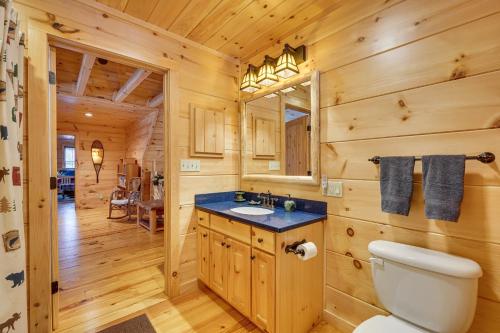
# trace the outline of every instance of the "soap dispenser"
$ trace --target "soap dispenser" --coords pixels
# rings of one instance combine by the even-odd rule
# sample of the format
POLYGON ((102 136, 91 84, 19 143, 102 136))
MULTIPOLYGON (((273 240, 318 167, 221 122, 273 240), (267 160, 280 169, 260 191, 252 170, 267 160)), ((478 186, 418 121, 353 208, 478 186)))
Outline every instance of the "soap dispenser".
POLYGON ((295 201, 291 199, 291 195, 287 193, 288 199, 284 201, 284 205, 285 211, 290 212, 291 212, 295 211, 296 207, 296 203, 295 201))

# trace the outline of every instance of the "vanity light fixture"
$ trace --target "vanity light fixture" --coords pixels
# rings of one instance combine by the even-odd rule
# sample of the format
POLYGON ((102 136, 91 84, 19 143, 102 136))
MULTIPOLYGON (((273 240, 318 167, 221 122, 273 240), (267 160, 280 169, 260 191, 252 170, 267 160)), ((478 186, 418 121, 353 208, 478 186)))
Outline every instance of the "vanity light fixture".
POLYGON ((273 98, 279 96, 275 93, 271 93, 264 96, 266 98, 273 98))
POLYGON ((289 87, 288 87, 284 89, 281 90, 282 93, 288 93, 296 90, 296 88, 292 86, 291 86, 289 87))
POLYGON ((278 58, 275 70, 275 74, 283 78, 288 78, 295 75, 299 73, 299 70, 297 65, 305 61, 305 46, 303 45, 296 48, 292 48, 289 44, 285 44, 285 46, 282 55, 278 58))
POLYGON ((275 73, 275 68, 274 64, 276 60, 267 55, 266 54, 263 65, 259 68, 259 70, 257 78, 257 84, 260 84, 264 86, 270 86, 278 82, 279 80, 278 76, 275 73))
POLYGON ((256 83, 257 77, 257 71, 256 67, 250 64, 248 67, 247 71, 244 76, 240 87, 240 90, 245 92, 252 93, 260 89, 260 85, 256 83))

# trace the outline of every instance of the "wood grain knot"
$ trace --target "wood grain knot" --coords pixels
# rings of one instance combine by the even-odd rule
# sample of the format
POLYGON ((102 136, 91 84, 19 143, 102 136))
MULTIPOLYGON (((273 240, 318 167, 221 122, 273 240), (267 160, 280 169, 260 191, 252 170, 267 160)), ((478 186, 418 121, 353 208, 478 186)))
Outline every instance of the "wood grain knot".
POLYGON ((176 278, 178 274, 175 270, 173 273, 172 271, 172 277, 176 278))
POLYGON ((398 102, 399 106, 401 107, 405 107, 406 106, 406 102, 405 104, 404 100, 400 99, 398 102))
POLYGON ((362 265, 360 261, 356 259, 354 259, 353 262, 354 267, 357 269, 362 269, 362 265))
POLYGON ((348 236, 353 237, 355 233, 353 229, 350 227, 346 230, 348 236))
POLYGON ((349 257, 353 257, 352 253, 348 251, 344 254, 349 257))

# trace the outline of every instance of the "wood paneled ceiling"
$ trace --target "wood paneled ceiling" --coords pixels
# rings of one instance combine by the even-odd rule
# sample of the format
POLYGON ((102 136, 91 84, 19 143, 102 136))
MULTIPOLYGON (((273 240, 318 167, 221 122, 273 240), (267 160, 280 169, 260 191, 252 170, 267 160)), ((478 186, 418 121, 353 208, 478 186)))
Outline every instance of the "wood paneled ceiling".
POLYGON ((138 82, 137 87, 133 88, 123 100, 118 102, 114 100, 114 96, 130 79, 138 69, 130 66, 99 58, 91 58, 89 69, 88 79, 83 87, 81 96, 77 92, 77 84, 84 61, 84 54, 63 48, 56 48, 56 77, 58 97, 57 101, 58 121, 120 127, 126 127, 150 113, 158 110, 159 104, 149 108, 148 102, 163 92, 163 76, 158 73, 144 73, 145 78, 138 82), (85 117, 86 112, 93 113, 92 117, 85 117))
POLYGON ((182 36, 221 52, 245 60, 272 45, 289 36, 303 27, 327 15, 339 7, 342 0, 146 0, 97 0, 98 2, 182 36))

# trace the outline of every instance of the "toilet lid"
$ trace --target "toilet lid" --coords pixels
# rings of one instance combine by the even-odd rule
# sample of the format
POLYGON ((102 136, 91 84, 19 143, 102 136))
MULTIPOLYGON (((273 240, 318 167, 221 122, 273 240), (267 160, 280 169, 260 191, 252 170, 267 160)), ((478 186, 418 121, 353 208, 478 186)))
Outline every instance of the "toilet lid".
POLYGON ((378 315, 365 321, 355 329, 353 333, 428 333, 430 332, 425 330, 393 316, 384 316, 378 315))

